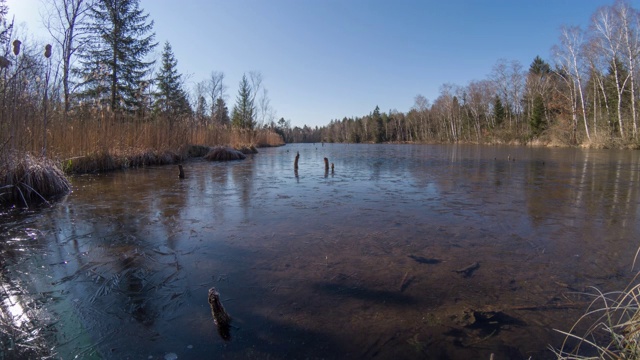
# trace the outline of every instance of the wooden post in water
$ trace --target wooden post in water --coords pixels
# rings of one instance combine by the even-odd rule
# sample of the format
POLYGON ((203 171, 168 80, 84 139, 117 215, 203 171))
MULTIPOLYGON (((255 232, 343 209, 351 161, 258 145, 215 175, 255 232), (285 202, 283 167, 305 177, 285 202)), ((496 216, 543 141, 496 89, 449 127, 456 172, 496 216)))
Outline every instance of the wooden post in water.
POLYGON ((182 165, 179 164, 178 166, 179 168, 179 178, 184 180, 185 176, 182 165))
POLYGON ((325 167, 325 171, 328 171, 329 169, 329 162, 327 157, 324 158, 325 167))
POLYGON ((298 167, 299 156, 299 152, 297 152, 294 162, 294 169, 297 173, 298 167))

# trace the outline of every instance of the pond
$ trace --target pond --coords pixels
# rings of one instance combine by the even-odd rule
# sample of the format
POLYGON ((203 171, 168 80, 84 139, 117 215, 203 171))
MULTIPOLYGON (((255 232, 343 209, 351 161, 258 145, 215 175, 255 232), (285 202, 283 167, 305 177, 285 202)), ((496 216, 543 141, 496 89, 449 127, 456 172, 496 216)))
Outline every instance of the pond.
POLYGON ((579 294, 595 287, 603 291, 623 290, 638 271, 632 268, 640 231, 638 214, 640 169, 638 152, 628 151, 441 145, 357 145, 317 143, 260 149, 260 153, 238 162, 218 163, 195 160, 184 164, 186 179, 179 179, 177 166, 162 166, 72 178, 73 192, 54 204, 30 211, 5 211, 0 217, 0 300, 4 323, 0 333, 0 358, 10 359, 25 355, 66 359, 271 359, 412 358, 420 359, 499 358, 555 358, 548 346, 559 347, 565 336, 552 329, 568 330, 588 306, 589 298, 579 294), (228 342, 219 335, 206 296, 213 286, 232 320, 228 342), (295 153, 300 152, 299 171, 293 169, 295 153), (325 171, 324 156, 336 169, 325 171))

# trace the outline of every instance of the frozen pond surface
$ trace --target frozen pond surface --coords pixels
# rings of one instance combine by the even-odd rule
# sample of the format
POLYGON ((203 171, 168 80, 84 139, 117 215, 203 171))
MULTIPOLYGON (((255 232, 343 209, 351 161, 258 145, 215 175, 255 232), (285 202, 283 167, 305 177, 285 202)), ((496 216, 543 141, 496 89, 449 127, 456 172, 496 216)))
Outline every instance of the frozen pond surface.
POLYGON ((10 212, 0 215, 0 298, 5 324, 0 335, 0 358, 12 359, 19 353, 67 359, 217 359, 472 358, 554 358, 547 345, 559 346, 563 337, 551 329, 568 330, 586 307, 587 298, 575 294, 594 286, 604 291, 624 289, 635 273, 631 268, 640 232, 638 216, 640 168, 638 152, 629 151, 430 145, 392 145, 297 144, 266 149, 244 161, 224 163, 197 161, 185 163, 186 179, 180 181, 176 165, 74 177, 73 193, 50 207, 23 213, 10 212), (210 287, 216 287, 232 320, 231 341, 223 341, 216 330, 206 296, 210 287), (296 152, 300 151, 300 167, 296 177, 292 165, 296 152), (335 164, 335 172, 324 170, 323 157, 335 164))

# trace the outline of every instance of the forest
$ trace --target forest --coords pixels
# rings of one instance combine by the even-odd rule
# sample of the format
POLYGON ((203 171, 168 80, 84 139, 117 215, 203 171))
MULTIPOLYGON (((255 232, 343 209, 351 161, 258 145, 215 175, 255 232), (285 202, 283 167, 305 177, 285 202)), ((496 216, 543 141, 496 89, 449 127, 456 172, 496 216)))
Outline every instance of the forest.
POLYGON ((140 0, 47 0, 42 2, 43 22, 51 36, 51 44, 40 43, 14 25, 15 19, 8 19, 9 8, 5 0, 0 0, 0 93, 2 103, 0 111, 0 162, 4 174, 24 156, 33 156, 53 159, 65 166, 83 162, 94 164, 83 168, 87 171, 103 170, 107 167, 127 167, 134 156, 153 159, 159 162, 174 162, 187 145, 282 145, 282 137, 262 125, 273 112, 259 71, 249 71, 242 77, 235 105, 228 106, 224 72, 212 70, 210 77, 199 82, 193 92, 186 88, 184 77, 177 69, 178 62, 168 41, 160 45, 156 40, 150 15, 140 8, 140 0), (157 60, 152 57, 155 48, 161 48, 161 55, 157 60), (113 166, 101 166, 115 161, 121 163, 113 166))
POLYGON ((638 148, 640 144, 638 128, 638 105, 640 92, 638 86, 638 55, 640 51, 640 14, 627 2, 618 0, 611 5, 598 8, 592 15, 588 27, 564 26, 559 29, 559 37, 551 52, 553 58, 546 60, 536 56, 527 67, 515 60, 498 59, 486 79, 469 81, 466 85, 442 84, 437 98, 431 101, 422 95, 415 95, 413 107, 406 113, 393 109, 383 112, 376 106, 370 113, 359 117, 347 117, 331 120, 329 124, 320 128, 298 127, 291 128, 282 118, 276 126, 287 142, 416 143, 465 143, 561 146, 579 146, 599 148, 638 148))
POLYGON ((441 85, 438 97, 432 101, 419 93, 407 113, 392 109, 384 111, 373 105, 371 113, 361 116, 330 120, 325 127, 294 126, 283 117, 277 120, 260 71, 247 71, 240 81, 234 104, 228 104, 227 80, 223 71, 214 70, 193 89, 187 89, 184 77, 177 69, 178 62, 169 42, 159 43, 155 37, 153 19, 140 6, 140 0, 43 0, 45 25, 51 35, 51 44, 42 43, 19 31, 8 15, 6 0, 0 0, 0 167, 6 176, 19 160, 28 156, 52 159, 68 172, 94 171, 156 162, 172 163, 181 157, 188 145, 280 145, 287 142, 418 143, 465 143, 595 147, 600 148, 638 148, 638 53, 640 49, 640 14, 629 2, 618 0, 594 11, 587 27, 562 26, 550 60, 536 56, 527 67, 514 60, 498 59, 486 79, 474 80, 463 86, 449 83, 441 85), (155 48, 162 49, 158 60, 151 57, 155 48))

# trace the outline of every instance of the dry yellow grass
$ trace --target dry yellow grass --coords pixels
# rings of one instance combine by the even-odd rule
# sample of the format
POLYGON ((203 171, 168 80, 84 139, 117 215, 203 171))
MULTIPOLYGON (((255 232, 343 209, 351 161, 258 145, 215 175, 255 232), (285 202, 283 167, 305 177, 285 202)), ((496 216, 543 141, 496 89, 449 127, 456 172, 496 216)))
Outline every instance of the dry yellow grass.
POLYGON ((63 173, 83 173, 107 171, 149 165, 170 164, 180 162, 189 157, 202 157, 209 153, 214 146, 223 146, 248 152, 255 152, 255 147, 284 145, 282 138, 277 134, 266 129, 244 130, 215 125, 196 124, 190 119, 141 119, 132 117, 118 118, 107 112, 89 111, 82 115, 76 114, 65 120, 56 112, 48 119, 46 130, 37 112, 17 108, 3 114, 10 114, 9 118, 0 119, 0 201, 12 203, 21 202, 27 203, 67 192, 69 187, 63 173), (45 136, 47 149, 43 152, 45 136), (46 153, 48 160, 39 155, 46 153))

